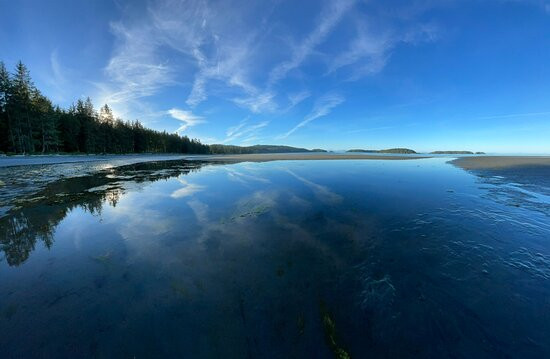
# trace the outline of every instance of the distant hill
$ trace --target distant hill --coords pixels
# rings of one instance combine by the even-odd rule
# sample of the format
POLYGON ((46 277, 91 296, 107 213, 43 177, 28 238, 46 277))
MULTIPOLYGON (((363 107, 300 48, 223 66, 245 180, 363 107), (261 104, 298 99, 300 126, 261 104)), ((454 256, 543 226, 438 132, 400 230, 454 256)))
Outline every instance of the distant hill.
POLYGON ((393 149, 388 149, 377 151, 380 153, 384 153, 403 154, 416 154, 417 152, 413 150, 405 148, 391 148, 393 149))
POLYGON ((304 148, 300 148, 288 146, 276 145, 263 145, 243 146, 239 146, 218 144, 210 145, 210 154, 251 154, 274 153, 287 153, 314 152, 327 151, 316 149, 318 150, 309 150, 304 148))
POLYGON ((357 149, 351 149, 346 152, 368 153, 376 153, 379 151, 377 150, 373 150, 357 149))
POLYGON ((418 153, 413 150, 405 148, 393 148, 389 149, 379 150, 374 150, 354 149, 349 150, 346 152, 351 152, 370 153, 382 153, 403 154, 414 154, 418 153))
POLYGON ((329 151, 322 149, 321 149, 312 149, 311 152, 321 152, 325 153, 329 151))
POLYGON ((474 154, 474 152, 468 151, 434 151, 430 153, 433 154, 474 154))

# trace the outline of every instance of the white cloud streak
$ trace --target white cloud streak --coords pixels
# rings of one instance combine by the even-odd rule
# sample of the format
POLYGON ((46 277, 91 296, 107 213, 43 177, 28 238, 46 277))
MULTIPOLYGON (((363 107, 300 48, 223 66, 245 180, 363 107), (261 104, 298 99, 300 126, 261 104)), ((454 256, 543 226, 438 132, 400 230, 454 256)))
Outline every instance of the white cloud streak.
POLYGON ((254 113, 258 113, 266 111, 273 111, 276 107, 274 100, 275 95, 272 93, 260 93, 258 94, 252 94, 246 97, 242 98, 237 98, 233 99, 234 103, 242 107, 247 108, 254 113))
POLYGON ((259 138, 259 134, 262 129, 269 125, 269 121, 263 121, 256 123, 252 124, 248 124, 249 119, 245 119, 235 126, 228 128, 226 133, 227 137, 221 143, 233 143, 237 141, 241 143, 248 143, 259 138))
POLYGON ((396 32, 390 28, 384 29, 381 31, 372 29, 365 20, 358 20, 356 23, 356 37, 349 44, 348 49, 340 53, 329 63, 327 74, 331 74, 341 69, 346 68, 350 70, 351 74, 348 80, 357 80, 363 77, 378 73, 383 70, 390 56, 391 51, 400 43, 418 44, 418 43, 434 41, 438 37, 437 26, 430 24, 419 24, 409 29, 396 32))
POLYGON ((311 96, 310 92, 306 90, 296 93, 290 94, 289 93, 288 98, 290 102, 290 108, 294 107, 303 101, 311 96))
POLYGON ((72 72, 68 69, 63 67, 59 61, 58 51, 54 50, 50 55, 50 66, 52 75, 47 78, 47 80, 50 85, 55 91, 53 95, 54 100, 61 101, 66 101, 67 88, 70 87, 70 83, 67 78, 66 74, 72 72))
POLYGON ((331 111, 331 110, 345 101, 344 97, 340 95, 336 94, 329 94, 320 98, 315 104, 311 112, 299 123, 287 132, 279 137, 281 139, 286 138, 292 134, 299 129, 305 126, 309 123, 321 117, 327 116, 331 111))
POLYGON ((531 112, 527 113, 523 113, 505 114, 489 116, 484 116, 475 118, 476 120, 480 120, 501 119, 512 118, 533 117, 541 117, 550 115, 550 112, 531 112))
POLYGON ((290 59, 276 66, 270 73, 268 85, 271 86, 285 77, 290 71, 299 67, 307 58, 315 48, 325 40, 328 35, 352 6, 355 2, 352 0, 339 0, 329 2, 329 6, 326 7, 320 16, 318 24, 315 28, 305 39, 302 43, 293 50, 290 59))
POLYGON ((187 111, 175 108, 166 111, 172 117, 184 123, 175 131, 178 133, 184 132, 188 128, 205 122, 202 117, 194 115, 191 111, 187 111))

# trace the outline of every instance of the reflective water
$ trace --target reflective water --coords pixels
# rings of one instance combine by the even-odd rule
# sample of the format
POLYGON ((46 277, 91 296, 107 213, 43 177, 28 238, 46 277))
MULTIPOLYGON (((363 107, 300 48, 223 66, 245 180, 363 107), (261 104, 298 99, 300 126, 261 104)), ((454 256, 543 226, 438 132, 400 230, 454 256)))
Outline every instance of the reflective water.
POLYGON ((332 357, 345 358, 388 357, 537 358, 550 356, 550 216, 547 181, 503 173, 469 173, 437 159, 401 161, 303 161, 227 164, 176 161, 152 163, 105 169, 98 174, 60 180, 47 186, 42 192, 24 200, 0 220, 0 357, 170 357, 253 358, 332 357))
MULTIPOLYGON (((156 155, 141 154, 137 155, 87 155, 15 156, 0 157, 0 218, 20 203, 21 198, 31 195, 57 179, 89 175, 104 169, 138 163, 160 161, 175 159, 182 159, 183 156, 173 155, 156 155)), ((200 157, 198 156, 186 156, 190 157, 200 157)))

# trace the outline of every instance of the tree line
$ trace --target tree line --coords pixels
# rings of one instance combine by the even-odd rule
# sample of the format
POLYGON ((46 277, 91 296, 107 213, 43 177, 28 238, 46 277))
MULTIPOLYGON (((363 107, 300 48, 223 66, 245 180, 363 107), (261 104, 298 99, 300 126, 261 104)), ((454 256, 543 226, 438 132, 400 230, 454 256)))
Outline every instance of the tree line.
POLYGON ((204 154, 210 153, 210 147, 197 140, 173 133, 161 132, 146 128, 138 121, 131 122, 115 118, 110 107, 106 104, 98 111, 95 110, 90 98, 84 100, 80 99, 66 110, 55 105, 34 86, 29 70, 22 62, 18 62, 13 73, 8 72, 3 62, 0 62, 0 152, 22 154, 53 153, 190 153, 204 154))

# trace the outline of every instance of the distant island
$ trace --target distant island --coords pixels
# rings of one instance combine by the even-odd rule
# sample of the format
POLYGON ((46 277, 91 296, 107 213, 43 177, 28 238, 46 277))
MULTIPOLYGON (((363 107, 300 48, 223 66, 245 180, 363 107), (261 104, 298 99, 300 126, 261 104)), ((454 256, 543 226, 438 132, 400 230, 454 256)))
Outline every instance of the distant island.
POLYGON ((413 150, 405 148, 391 148, 393 149, 388 149, 377 151, 380 153, 403 154, 416 154, 417 152, 413 150))
POLYGON ((379 153, 400 154, 416 154, 417 152, 413 150, 405 148, 392 148, 390 149, 378 150, 374 150, 354 149, 349 150, 346 152, 372 153, 379 153))
POLYGON ((352 152, 361 153, 378 153, 378 150, 374 150, 358 149, 351 149, 345 152, 349 152, 354 153, 352 152))
POLYGON ((326 153, 329 151, 322 149, 312 149, 311 152, 319 152, 326 153))
MULTIPOLYGON (((393 148, 389 149, 381 150, 359 149, 351 149, 345 152, 356 153, 381 153, 404 154, 417 154, 417 152, 413 150, 405 148, 393 148)), ((455 154, 472 155, 476 154, 477 155, 482 155, 486 153, 482 152, 462 151, 457 151, 453 150, 451 151, 434 151, 429 154, 455 154)))

